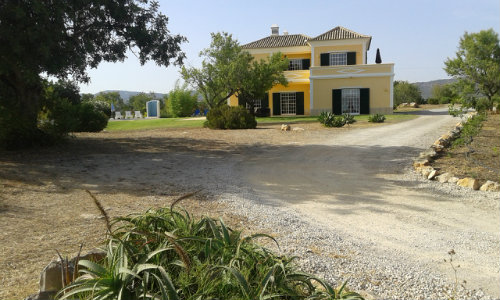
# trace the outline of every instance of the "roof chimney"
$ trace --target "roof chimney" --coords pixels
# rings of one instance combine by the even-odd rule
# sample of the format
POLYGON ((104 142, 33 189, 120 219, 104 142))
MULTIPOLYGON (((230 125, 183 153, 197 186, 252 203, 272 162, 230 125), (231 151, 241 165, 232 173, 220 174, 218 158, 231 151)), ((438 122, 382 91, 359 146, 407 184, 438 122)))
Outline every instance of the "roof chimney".
POLYGON ((279 35, 279 26, 277 24, 273 24, 271 27, 271 35, 279 35))
POLYGON ((289 34, 287 30, 283 30, 283 35, 288 35, 289 34))

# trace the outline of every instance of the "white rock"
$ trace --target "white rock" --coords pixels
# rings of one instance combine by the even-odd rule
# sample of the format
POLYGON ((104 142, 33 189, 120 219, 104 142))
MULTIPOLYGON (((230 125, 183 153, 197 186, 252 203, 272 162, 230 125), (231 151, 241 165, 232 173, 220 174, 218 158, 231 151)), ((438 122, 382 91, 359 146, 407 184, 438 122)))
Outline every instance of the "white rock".
POLYGON ((488 180, 487 182, 483 184, 480 188, 481 191, 491 191, 496 192, 500 191, 500 185, 499 183, 488 180))

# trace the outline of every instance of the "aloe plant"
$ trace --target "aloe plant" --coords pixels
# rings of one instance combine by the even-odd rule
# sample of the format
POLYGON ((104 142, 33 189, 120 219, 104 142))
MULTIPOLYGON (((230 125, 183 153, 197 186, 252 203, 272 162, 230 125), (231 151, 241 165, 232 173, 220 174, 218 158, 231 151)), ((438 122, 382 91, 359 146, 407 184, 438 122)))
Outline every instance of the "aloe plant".
POLYGON ((265 238, 277 243, 273 237, 265 234, 259 234, 243 237, 240 232, 227 227, 222 219, 217 220, 206 217, 194 220, 187 211, 180 212, 170 209, 159 209, 140 214, 115 219, 112 223, 113 230, 106 249, 108 256, 101 262, 80 261, 80 276, 72 283, 58 293, 59 299, 143 299, 184 299, 188 300, 211 299, 363 299, 358 294, 345 292, 345 283, 340 289, 336 289, 321 279, 299 271, 293 262, 295 258, 278 255, 255 243, 254 239, 265 238))

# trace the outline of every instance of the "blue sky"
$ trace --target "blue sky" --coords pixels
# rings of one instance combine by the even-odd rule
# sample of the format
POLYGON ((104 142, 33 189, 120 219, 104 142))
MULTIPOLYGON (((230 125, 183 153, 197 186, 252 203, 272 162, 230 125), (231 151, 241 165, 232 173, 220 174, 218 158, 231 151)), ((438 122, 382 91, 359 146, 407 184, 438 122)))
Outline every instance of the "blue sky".
MULTIPOLYGON (((314 37, 339 25, 372 37, 371 49, 368 53, 368 63, 374 63, 377 48, 380 48, 383 62, 395 63, 395 79, 413 82, 449 78, 443 70, 445 58, 455 56, 459 40, 465 31, 477 32, 483 29, 493 28, 496 32, 500 32, 500 0, 429 0, 409 1, 383 0, 315 1, 284 1, 262 0, 240 1, 218 0, 205 1, 201 0, 162 0, 160 4, 160 10, 169 17, 169 29, 172 33, 184 35, 189 41, 181 46, 187 56, 186 65, 199 66, 201 61, 198 55, 201 50, 209 46, 211 32, 225 31, 230 33, 242 44, 268 36, 271 24, 278 24, 281 32, 286 29, 290 34, 301 33, 314 37)), ((179 68, 171 66, 167 68, 157 66, 152 61, 142 66, 132 53, 124 63, 101 63, 97 69, 90 69, 91 84, 80 84, 81 92, 94 93, 105 90, 122 90, 165 93, 171 90, 180 77, 179 68)))

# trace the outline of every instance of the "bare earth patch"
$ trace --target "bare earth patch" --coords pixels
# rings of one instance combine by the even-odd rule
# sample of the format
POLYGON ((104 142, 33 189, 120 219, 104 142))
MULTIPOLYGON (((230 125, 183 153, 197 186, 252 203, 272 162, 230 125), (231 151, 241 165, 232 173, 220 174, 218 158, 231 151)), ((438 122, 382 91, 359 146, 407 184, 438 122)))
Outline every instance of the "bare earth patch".
POLYGON ((483 124, 482 128, 478 135, 474 139, 470 146, 463 146, 448 148, 444 154, 433 163, 433 167, 438 168, 444 172, 449 172, 460 178, 467 177, 478 179, 482 184, 488 180, 500 182, 500 114, 491 114, 483 124), (466 153, 472 149, 473 151, 467 159, 466 153))

